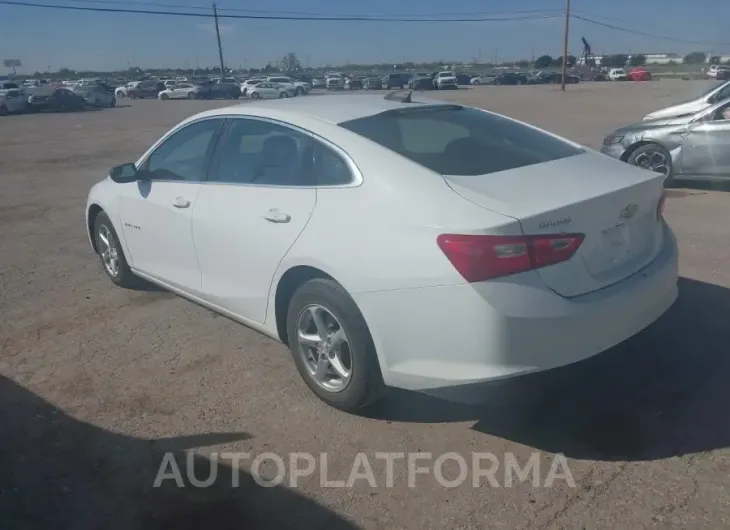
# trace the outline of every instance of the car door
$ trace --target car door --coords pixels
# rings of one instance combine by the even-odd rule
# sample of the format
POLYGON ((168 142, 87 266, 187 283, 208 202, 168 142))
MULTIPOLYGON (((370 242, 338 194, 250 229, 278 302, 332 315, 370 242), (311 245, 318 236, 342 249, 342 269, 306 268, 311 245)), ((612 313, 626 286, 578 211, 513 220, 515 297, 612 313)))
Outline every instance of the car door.
POLYGON ((187 97, 188 85, 182 85, 182 84, 174 87, 174 99, 182 99, 187 97))
POLYGON ((173 132, 159 143, 138 167, 145 180, 119 185, 125 187, 121 195, 120 208, 123 235, 129 250, 132 267, 154 278, 190 293, 199 293, 201 282, 192 235, 192 214, 210 158, 224 120, 220 118, 209 118, 190 123, 173 132))
POLYGON ((314 138, 303 131, 259 118, 231 118, 227 133, 222 137, 206 184, 202 186, 193 215, 193 234, 202 277, 203 298, 252 322, 264 322, 271 284, 278 265, 307 225, 316 203, 316 190, 311 179, 314 138))
POLYGON ((277 95, 276 85, 272 82, 270 82, 265 84, 264 91, 262 95, 266 98, 275 98, 277 95))
POLYGON ((682 173, 689 176, 714 177, 730 177, 730 120, 723 118, 722 111, 730 109, 730 102, 717 110, 707 120, 699 121, 690 125, 682 138, 681 163, 682 173))

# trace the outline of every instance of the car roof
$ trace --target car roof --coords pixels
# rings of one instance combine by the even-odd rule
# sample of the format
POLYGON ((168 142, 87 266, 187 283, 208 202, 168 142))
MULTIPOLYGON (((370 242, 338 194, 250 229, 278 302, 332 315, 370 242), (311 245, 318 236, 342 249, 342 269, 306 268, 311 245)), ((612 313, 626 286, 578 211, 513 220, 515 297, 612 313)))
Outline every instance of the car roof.
POLYGON ((270 115, 295 114, 301 117, 313 118, 334 124, 379 114, 386 111, 412 107, 418 105, 453 106, 445 102, 422 100, 409 103, 387 100, 382 96, 376 95, 329 95, 325 96, 309 96, 248 103, 206 111, 197 117, 238 114, 252 114, 264 116, 270 115))

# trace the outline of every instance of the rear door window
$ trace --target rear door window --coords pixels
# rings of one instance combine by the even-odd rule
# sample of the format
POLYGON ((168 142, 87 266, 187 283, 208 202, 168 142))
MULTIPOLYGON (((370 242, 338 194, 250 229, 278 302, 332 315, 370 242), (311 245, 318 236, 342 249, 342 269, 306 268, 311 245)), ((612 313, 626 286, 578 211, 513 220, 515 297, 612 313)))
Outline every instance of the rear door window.
POLYGON ((550 161, 580 154, 582 150, 564 141, 510 119, 476 109, 452 105, 420 105, 340 123, 342 127, 361 135, 435 172, 446 175, 483 175, 550 161))

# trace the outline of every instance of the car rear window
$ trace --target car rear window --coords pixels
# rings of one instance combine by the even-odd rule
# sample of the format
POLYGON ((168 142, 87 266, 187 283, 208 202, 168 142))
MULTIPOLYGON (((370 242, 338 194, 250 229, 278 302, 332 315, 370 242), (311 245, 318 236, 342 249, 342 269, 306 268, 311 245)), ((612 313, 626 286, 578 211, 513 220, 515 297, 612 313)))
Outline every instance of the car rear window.
POLYGON ((444 106, 433 106, 429 105, 390 111, 364 118, 343 122, 339 125, 381 145, 435 172, 446 175, 483 175, 555 160, 581 154, 582 150, 552 136, 509 119, 476 109, 454 105, 444 106))

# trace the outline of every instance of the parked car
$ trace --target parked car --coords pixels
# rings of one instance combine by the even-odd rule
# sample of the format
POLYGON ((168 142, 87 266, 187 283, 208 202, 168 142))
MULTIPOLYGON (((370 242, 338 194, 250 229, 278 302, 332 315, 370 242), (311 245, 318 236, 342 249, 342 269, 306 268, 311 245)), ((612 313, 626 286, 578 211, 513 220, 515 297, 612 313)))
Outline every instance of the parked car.
POLYGON ((271 82, 265 81, 254 86, 249 89, 249 98, 254 99, 281 98, 294 97, 297 95, 296 88, 289 86, 271 82))
POLYGON ((261 77, 256 77, 258 78, 253 78, 245 80, 240 86, 242 95, 247 97, 248 93, 248 90, 252 87, 265 80, 265 78, 261 77))
POLYGON ((527 84, 528 79, 526 75, 520 73, 512 72, 504 72, 496 76, 492 82, 492 84, 497 85, 522 85, 527 84))
POLYGON ((179 99, 198 99, 200 95, 200 88, 196 85, 189 83, 183 83, 179 84, 176 84, 162 91, 158 94, 158 98, 162 100, 179 99))
POLYGON ((719 72, 723 70, 727 70, 729 68, 725 67, 727 66, 714 64, 710 66, 707 72, 707 77, 711 79, 717 79, 719 72))
POLYGON ((435 88, 431 74, 427 72, 420 72, 415 74, 408 80, 408 88, 415 90, 431 90, 435 89, 435 88))
POLYGON ((608 78, 612 81, 624 81, 628 80, 626 72, 623 68, 612 68, 608 74, 608 78))
POLYGON ((650 120, 682 116, 696 113, 730 97, 730 81, 714 86, 707 92, 698 98, 678 105, 673 105, 646 115, 643 119, 650 120))
POLYGON ((27 97, 22 93, 20 89, 2 89, 0 92, 0 117, 12 113, 21 113, 25 111, 27 106, 27 97))
POLYGON ((146 80, 140 82, 135 86, 127 88, 127 96, 132 99, 156 99, 159 93, 165 89, 165 87, 163 83, 153 80, 146 80))
POLYGON ((326 78, 326 90, 330 91, 335 90, 344 90, 344 81, 343 76, 339 75, 331 75, 326 78))
POLYGON ((86 106, 86 101, 84 97, 67 88, 40 88, 33 92, 28 98, 27 110, 31 112, 44 111, 50 110, 55 111, 72 111, 83 110, 86 106))
POLYGON ((352 77, 348 77, 345 81, 345 88, 351 90, 358 90, 363 88, 364 77, 358 76, 354 76, 352 77))
POLYGON ((22 91, 23 89, 17 82, 11 81, 0 81, 0 91, 9 90, 13 89, 22 91))
POLYGON ((94 107, 115 107, 116 103, 116 98, 114 94, 111 90, 100 84, 96 85, 77 85, 72 91, 85 99, 86 105, 94 107))
MULTIPOLYGON (((527 84, 562 84, 562 72, 542 72, 534 76, 527 76, 527 84)), ((565 80, 566 84, 577 84, 582 80, 579 76, 566 73, 565 80)))
POLYGON ((721 68, 719 69, 718 69, 714 78, 714 79, 719 81, 722 80, 729 80, 730 78, 730 68, 721 68))
POLYGON ((196 85, 198 90, 197 97, 204 99, 238 99, 242 93, 239 81, 230 79, 220 79, 212 80, 202 83, 196 85))
POLYGON ((293 88, 295 95, 303 95, 309 93, 311 90, 311 86, 309 83, 295 80, 290 77, 285 77, 280 76, 276 77, 270 77, 266 78, 266 82, 275 83, 287 87, 293 88))
POLYGON ((470 84, 475 85, 480 85, 485 84, 489 85, 494 83, 495 78, 497 77, 496 74, 481 74, 483 75, 478 75, 474 77, 470 80, 470 84))
POLYGON ((433 79, 433 84, 436 90, 454 89, 458 89, 458 84, 456 76, 453 72, 448 71, 444 71, 436 74, 436 75, 433 79))
POLYGON ((631 69, 630 69, 626 76, 628 81, 648 81, 652 79, 652 75, 646 68, 640 67, 636 67, 631 69))
POLYGON ((117 87, 114 92, 116 98, 119 99, 123 98, 128 97, 128 93, 130 89, 135 88, 141 81, 133 81, 121 86, 117 87))
POLYGON ((132 287, 139 276, 288 344, 296 366, 309 388, 323 401, 344 410, 357 410, 377 400, 388 387, 431 391, 539 371, 579 361, 615 346, 655 322, 677 298, 678 262, 676 239, 663 217, 663 177, 620 162, 520 122, 483 110, 446 102, 426 104, 372 95, 290 99, 210 110, 187 119, 172 128, 134 163, 120 164, 90 190, 85 211, 89 239, 104 273, 113 284, 132 287))
POLYGON ((366 90, 381 90, 383 87, 382 82, 382 78, 374 76, 366 77, 363 83, 363 88, 366 90))
POLYGON ((457 84, 460 85, 466 86, 471 84, 471 82, 472 76, 467 74, 461 73, 457 73, 456 76, 457 80, 457 84))
POLYGON ((400 89, 404 89, 404 82, 400 74, 394 73, 383 75, 382 80, 382 87, 389 90, 395 88, 400 89))
POLYGON ((313 77, 312 80, 312 87, 315 88, 326 88, 326 81, 324 77, 313 77))
POLYGON ((642 122, 618 129, 604 139, 601 151, 605 154, 629 163, 661 174, 666 178, 665 183, 670 186, 676 179, 715 180, 730 180, 730 100, 723 100, 693 114, 665 118, 642 122))

